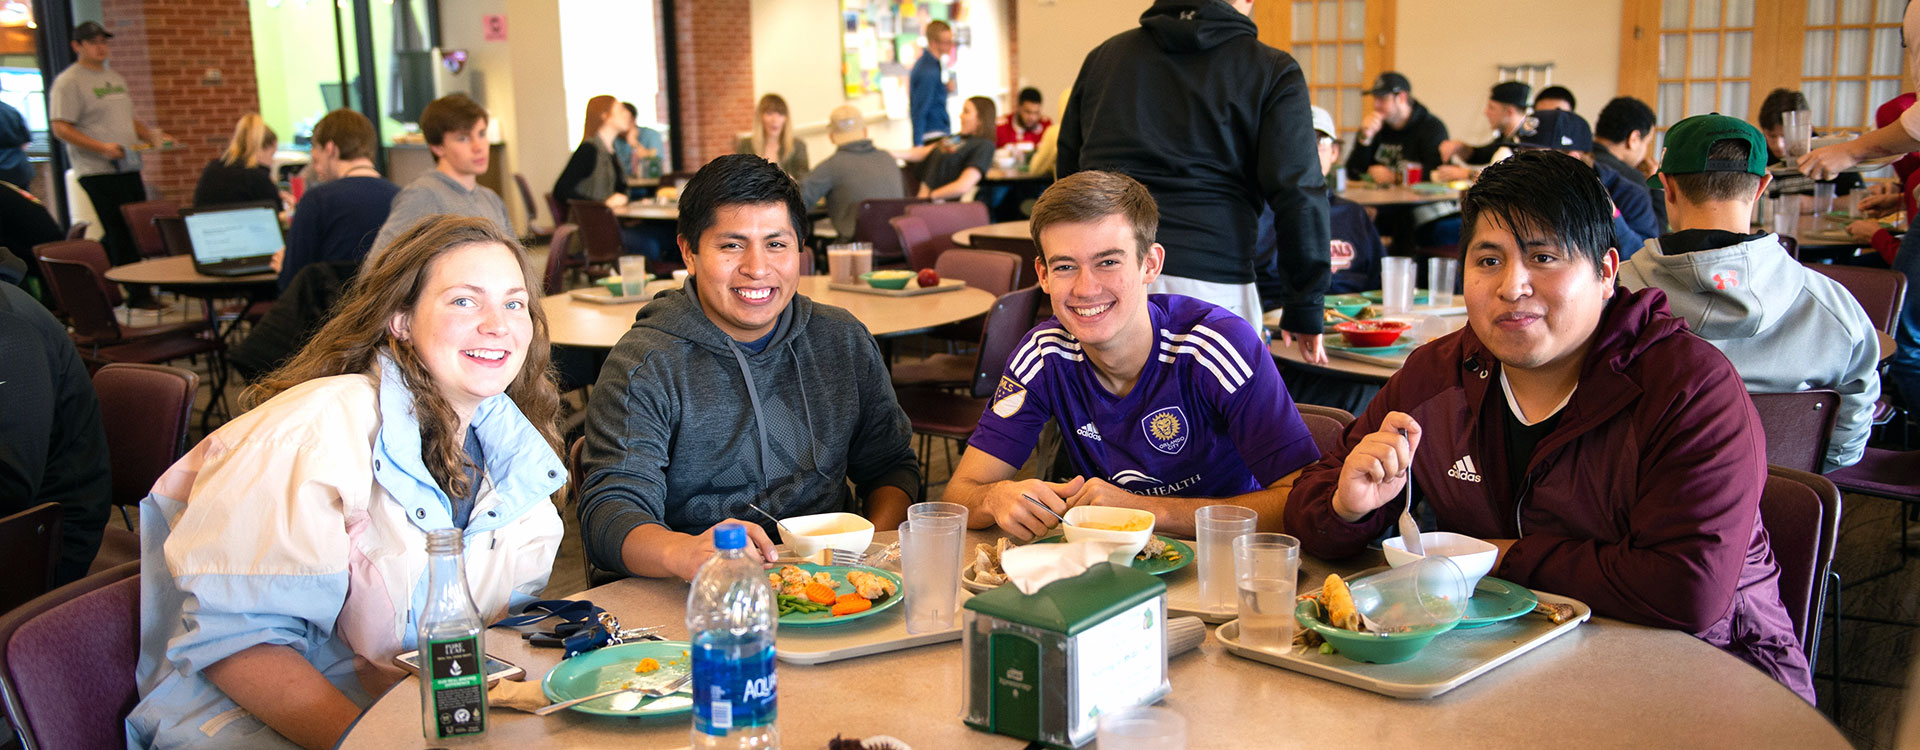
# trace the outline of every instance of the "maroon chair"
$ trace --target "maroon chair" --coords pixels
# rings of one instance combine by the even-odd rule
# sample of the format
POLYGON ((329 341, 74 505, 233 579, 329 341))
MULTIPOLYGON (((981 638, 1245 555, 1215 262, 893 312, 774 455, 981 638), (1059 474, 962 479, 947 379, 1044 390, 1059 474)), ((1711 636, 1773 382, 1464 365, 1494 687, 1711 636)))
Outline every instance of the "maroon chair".
POLYGON ((140 652, 140 564, 133 562, 87 577, 40 596, 0 618, 0 691, 8 718, 29 750, 56 748, 63 750, 118 750, 127 746, 124 721, 139 700, 135 674, 140 652))
POLYGON ((154 219, 153 224, 163 243, 168 256, 187 256, 192 254, 192 245, 191 236, 182 217, 176 216, 161 216, 154 219))
POLYGON ((1856 266, 1813 263, 1806 264, 1808 268, 1827 276, 1845 287, 1863 307, 1876 328, 1890 335, 1895 335, 1895 328, 1907 288, 1906 275, 1896 270, 1856 266))
POLYGON ((568 269, 581 265, 571 255, 571 245, 578 226, 567 222, 556 227, 550 235, 549 252, 543 280, 543 294, 554 294, 565 290, 565 274, 568 269))
MULTIPOLYGON (((554 229, 537 224, 537 207, 532 189, 524 174, 515 171, 514 176, 518 193, 522 201, 527 223, 527 233, 522 239, 523 244, 531 244, 549 240, 554 229)), ((561 222, 555 221, 555 228, 561 222)))
POLYGON ((568 200, 569 214, 573 223, 579 227, 579 234, 585 247, 585 262, 590 277, 597 278, 607 275, 618 265, 618 260, 624 251, 619 221, 608 206, 600 202, 581 199, 568 200))
POLYGON ((1810 663, 1815 663, 1826 594, 1829 590, 1831 566, 1837 545, 1842 499, 1839 489, 1824 476, 1770 465, 1769 475, 1760 499, 1761 521, 1768 534, 1772 551, 1780 571, 1778 582, 1779 593, 1810 663))
MULTIPOLYGON (((112 469, 112 503, 120 508, 128 532, 135 529, 125 508, 139 505, 160 477, 185 451, 188 424, 199 382, 198 375, 185 369, 152 364, 117 363, 103 366, 91 378, 99 401, 112 469)), ((137 559, 137 546, 129 559, 137 559)))
POLYGON ((1331 454, 1340 448, 1344 440, 1344 434, 1348 426, 1354 419, 1353 415, 1343 409, 1327 406, 1296 403, 1296 407, 1305 425, 1323 454, 1331 454))
MULTIPOLYGON (((896 390, 900 405, 908 416, 914 433, 921 438, 920 451, 930 459, 931 439, 938 438, 947 441, 948 463, 952 467, 951 443, 965 441, 970 437, 1004 373, 1007 361, 1031 326, 1033 318, 1042 303, 1043 292, 1037 287, 1028 287, 1001 296, 987 314, 969 392, 957 394, 934 387, 916 386, 896 390)), ((927 463, 922 459, 922 481, 927 479, 927 463)))
POLYGON ((1797 238, 1790 235, 1782 234, 1776 234, 1783 248, 1788 255, 1795 260, 1799 260, 1799 251, 1797 238))
POLYGON ((179 206, 172 200, 148 200, 121 205, 120 209, 139 253, 142 258, 152 258, 171 254, 155 226, 155 219, 164 216, 179 217, 179 206))
POLYGON ((907 265, 915 271, 933 267, 940 252, 948 247, 937 242, 923 219, 909 215, 891 217, 887 222, 894 231, 896 240, 904 255, 907 265))
MULTIPOLYGON (((1016 256, 1002 252, 957 248, 942 254, 935 269, 942 279, 960 279, 971 287, 986 291, 998 298, 1013 291, 1020 261, 1016 256)), ((954 388, 967 386, 972 380, 976 356, 950 353, 936 353, 923 360, 895 365, 892 372, 892 382, 897 386, 922 385, 954 388)), ((984 334, 983 322, 979 317, 937 327, 928 335, 976 344, 984 334)), ((914 217, 895 217, 894 222, 914 222, 914 217)))
POLYGON ((202 429, 210 428, 212 412, 221 407, 226 377, 225 346, 207 321, 192 321, 135 328, 120 326, 106 302, 99 277, 86 264, 42 256, 40 260, 43 271, 67 312, 72 331, 70 336, 90 363, 131 363, 160 364, 183 358, 207 355, 211 358, 210 400, 202 418, 202 429))
POLYGON ((951 236, 957 231, 992 224, 987 204, 977 202, 933 202, 908 205, 906 214, 923 219, 934 236, 942 242, 942 249, 952 246, 951 236))
POLYGON ((971 238, 971 246, 977 249, 993 250, 1012 253, 1022 258, 1019 286, 1025 286, 1038 283, 1038 273, 1034 266, 1039 254, 1038 246, 1030 238, 1018 237, 999 237, 977 234, 971 238))
MULTIPOLYGON (((103 281, 102 291, 108 301, 109 307, 116 307, 124 303, 118 284, 104 283, 105 276, 112 266, 104 247, 99 242, 83 239, 72 239, 44 244, 33 247, 35 257, 48 257, 83 263, 93 270, 103 281)), ((57 290, 53 290, 54 300, 65 310, 65 303, 61 301, 57 290)))
POLYGON ((1751 395, 1751 399, 1759 415, 1766 441, 1768 464, 1804 472, 1819 473, 1823 466, 1836 421, 1840 400, 1839 394, 1831 390, 1810 390, 1798 392, 1751 395))
POLYGON ((0 612, 11 610, 52 589, 61 545, 62 506, 53 502, 46 502, 0 519, 0 549, 8 550, 8 574, 0 578, 0 612))
POLYGON ((890 224, 890 218, 906 214, 906 206, 925 202, 925 199, 913 198, 895 199, 870 199, 862 201, 857 209, 855 230, 851 241, 869 243, 873 246, 875 267, 898 266, 904 263, 904 252, 890 224))
POLYGON ((66 235, 66 239, 71 240, 85 239, 87 231, 90 229, 90 222, 83 220, 75 221, 67 230, 66 235))
POLYGON ((544 197, 548 205, 550 214, 555 222, 556 226, 561 223, 567 223, 568 215, 567 206, 566 202, 558 199, 550 192, 546 192, 544 197))

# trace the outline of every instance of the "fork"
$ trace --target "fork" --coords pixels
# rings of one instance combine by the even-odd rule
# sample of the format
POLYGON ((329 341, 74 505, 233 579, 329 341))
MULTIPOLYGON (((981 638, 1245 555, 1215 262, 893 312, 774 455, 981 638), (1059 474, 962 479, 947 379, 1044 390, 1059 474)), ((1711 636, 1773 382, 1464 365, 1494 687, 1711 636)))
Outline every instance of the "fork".
POLYGON ((865 564, 867 554, 862 551, 856 551, 834 548, 829 548, 829 558, 834 566, 860 566, 865 564))
POLYGON ((665 686, 658 688, 623 687, 596 693, 583 697, 552 704, 536 709, 532 713, 539 716, 545 716, 588 701, 629 692, 640 692, 644 697, 658 699, 676 692, 694 677, 690 671, 665 686))

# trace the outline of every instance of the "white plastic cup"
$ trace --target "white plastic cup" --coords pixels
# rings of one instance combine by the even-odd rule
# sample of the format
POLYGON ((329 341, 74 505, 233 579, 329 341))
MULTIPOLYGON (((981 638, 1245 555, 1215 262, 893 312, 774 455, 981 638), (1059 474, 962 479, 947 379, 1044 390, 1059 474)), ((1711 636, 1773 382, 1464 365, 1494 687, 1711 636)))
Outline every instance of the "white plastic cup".
POLYGON ((1198 595, 1201 607, 1210 611, 1232 612, 1237 605, 1237 593, 1232 545, 1234 538, 1256 531, 1258 512, 1242 506, 1228 505, 1212 505, 1199 508, 1195 513, 1197 567, 1199 582, 1198 595))
POLYGON ((1382 259, 1382 303, 1386 313, 1404 313, 1412 310, 1416 277, 1415 259, 1408 257, 1387 257, 1382 259))
POLYGON ((1797 236, 1800 215, 1798 209, 1798 202, 1791 200, 1782 200, 1775 203, 1773 215, 1772 231, 1782 236, 1797 236))
POLYGON ((1290 646, 1295 628, 1294 613, 1300 550, 1297 538, 1277 533, 1250 533, 1232 540, 1238 603, 1239 638, 1242 644, 1251 648, 1284 649, 1290 646))
POLYGON ((1824 219, 1833 209, 1835 197, 1835 182, 1815 181, 1813 192, 1814 207, 1813 214, 1824 219))
POLYGON ((1187 746, 1187 720, 1178 713, 1168 708, 1149 706, 1138 706, 1104 713, 1098 718, 1097 745, 1100 750, 1181 750, 1187 746))
POLYGON ((1782 113, 1783 144, 1789 156, 1797 158, 1808 153, 1810 149, 1811 139, 1812 113, 1807 110, 1790 110, 1782 113))
POLYGON ((690 274, 689 269, 677 269, 672 272, 673 280, 676 287, 683 287, 690 274))
POLYGON ((621 255, 618 261, 619 272, 622 278, 622 296, 633 296, 640 295, 643 291, 647 282, 646 269, 646 257, 639 255, 621 255))
POLYGON ((1454 289, 1459 277, 1460 265, 1458 259, 1448 258, 1430 258, 1428 262, 1429 280, 1429 303, 1439 308, 1453 305, 1454 289))
POLYGON ((909 507, 909 518, 899 529, 902 575, 906 590, 907 630, 914 634, 945 631, 954 626, 957 609, 962 557, 968 516, 966 507, 952 503, 919 503, 909 507))

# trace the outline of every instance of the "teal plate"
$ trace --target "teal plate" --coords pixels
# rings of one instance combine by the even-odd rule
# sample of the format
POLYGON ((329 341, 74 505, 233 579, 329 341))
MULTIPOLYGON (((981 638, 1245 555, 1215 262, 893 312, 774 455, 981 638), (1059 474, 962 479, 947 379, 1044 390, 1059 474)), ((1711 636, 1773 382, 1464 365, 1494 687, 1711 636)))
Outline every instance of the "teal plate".
POLYGON ((1362 355, 1373 356, 1390 356, 1404 353, 1414 346, 1410 340, 1382 347, 1355 347, 1345 344, 1343 340, 1327 337, 1324 344, 1327 348, 1340 350, 1362 355))
MULTIPOLYGON (((1164 557, 1147 560, 1135 559, 1131 565, 1133 569, 1159 576, 1184 568, 1191 564, 1196 554, 1193 548, 1185 542, 1167 537, 1157 535, 1154 536, 1167 544, 1170 552, 1180 554, 1180 559, 1176 561, 1168 561, 1164 557)), ((1066 541, 1063 534, 1036 540, 1034 544, 1062 543, 1066 541)))
POLYGON ((1480 580, 1469 602, 1468 611, 1457 627, 1463 629, 1483 627, 1522 616, 1532 611, 1538 604, 1537 594, 1524 587, 1501 579, 1488 576, 1480 580))
MULTIPOLYGON (((903 581, 898 575, 887 571, 865 566, 840 566, 799 563, 794 565, 810 573, 827 572, 834 578, 834 590, 836 595, 854 592, 855 587, 846 581, 847 572, 861 571, 881 576, 893 581, 897 593, 874 601, 870 609, 849 615, 833 616, 830 611, 783 615, 778 620, 780 627, 818 627, 838 625, 860 620, 877 614, 895 606, 903 599, 905 594, 903 581)), ((769 570, 776 573, 783 565, 769 570)))
MULTIPOLYGON (((1382 302, 1384 298, 1384 294, 1382 290, 1361 291, 1360 295, 1374 302, 1382 302)), ((1416 289, 1414 304, 1423 305, 1429 303, 1429 296, 1427 290, 1423 289, 1416 289)))
MULTIPOLYGON (((643 687, 665 685, 690 669, 689 643, 680 641, 643 641, 599 648, 565 660, 550 670, 542 681, 542 691, 552 702, 560 702, 619 687, 630 680, 643 687), (656 659, 662 666, 661 670, 643 675, 635 672, 636 665, 646 658, 656 659)), ((645 718, 683 716, 691 713, 692 703, 690 696, 678 693, 656 699, 640 698, 639 704, 628 710, 612 709, 614 700, 633 701, 635 697, 618 695, 597 699, 573 706, 570 710, 602 716, 645 718)), ((691 682, 681 690, 691 692, 691 682)))

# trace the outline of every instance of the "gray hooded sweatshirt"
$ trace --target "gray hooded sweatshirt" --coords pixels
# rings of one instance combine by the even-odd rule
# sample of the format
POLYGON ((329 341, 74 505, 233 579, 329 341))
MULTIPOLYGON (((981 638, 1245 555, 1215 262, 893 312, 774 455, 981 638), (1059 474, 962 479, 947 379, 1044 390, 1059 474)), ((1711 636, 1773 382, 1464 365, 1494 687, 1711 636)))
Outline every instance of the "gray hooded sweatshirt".
POLYGON ((1643 248, 1620 266, 1619 283, 1632 291, 1655 286, 1667 294, 1669 308, 1695 333, 1722 351, 1737 369, 1750 393, 1778 393, 1827 388, 1839 392, 1841 403, 1823 472, 1854 464, 1862 456, 1869 436, 1874 406, 1879 396, 1879 344, 1874 326, 1857 300, 1839 283, 1802 265, 1787 254, 1773 233, 1729 245, 1669 254, 1660 243, 1674 241, 1675 235, 1647 240, 1643 248))
POLYGON ((625 538, 637 526, 653 523, 694 535, 728 518, 760 522, 775 539, 775 528, 746 505, 750 501, 781 518, 822 512, 859 510, 858 501, 882 486, 898 487, 916 501, 921 492, 909 421, 897 402, 879 348, 865 327, 847 311, 796 295, 782 314, 765 348, 757 354, 732 340, 704 315, 691 278, 683 289, 667 291, 641 309, 632 328, 611 351, 590 399, 581 469, 580 519, 586 556, 595 567, 630 574, 619 555, 625 538))

